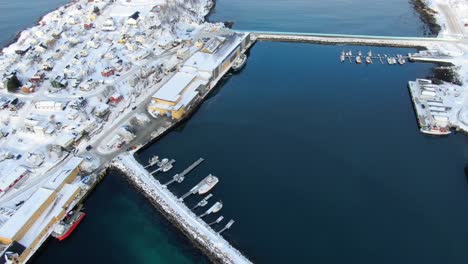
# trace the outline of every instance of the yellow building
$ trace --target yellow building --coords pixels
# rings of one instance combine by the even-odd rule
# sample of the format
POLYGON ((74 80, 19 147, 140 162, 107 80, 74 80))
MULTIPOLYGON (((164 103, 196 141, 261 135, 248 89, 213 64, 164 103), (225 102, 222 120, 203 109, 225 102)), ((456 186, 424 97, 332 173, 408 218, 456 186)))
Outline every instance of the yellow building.
POLYGON ((154 94, 152 98, 152 102, 148 105, 149 112, 155 115, 167 115, 174 119, 181 119, 189 108, 191 107, 193 103, 198 97, 200 89, 207 83, 199 79, 194 74, 183 72, 178 72, 163 86, 161 87, 159 91, 154 94))
POLYGON ((45 210, 55 199, 57 195, 56 196, 56 191, 44 188, 39 188, 20 208, 0 229, 0 243, 7 245, 12 243, 13 241, 17 241, 21 239, 45 210))
POLYGON ((69 184, 74 182, 80 170, 80 166, 83 162, 83 158, 72 157, 59 167, 60 169, 50 175, 48 181, 28 198, 24 203, 0 228, 0 243, 4 245, 9 245, 14 242, 24 247, 24 251, 19 253, 19 261, 23 262, 33 252, 40 246, 40 244, 49 233, 56 223, 62 219, 74 203, 76 197, 81 193, 81 187, 77 184, 69 184))

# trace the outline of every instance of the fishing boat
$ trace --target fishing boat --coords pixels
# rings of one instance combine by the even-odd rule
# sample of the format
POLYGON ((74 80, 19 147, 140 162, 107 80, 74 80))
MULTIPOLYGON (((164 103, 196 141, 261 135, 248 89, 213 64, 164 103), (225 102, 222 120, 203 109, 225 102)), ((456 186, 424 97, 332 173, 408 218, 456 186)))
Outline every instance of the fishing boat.
POLYGON ((211 174, 210 173, 200 184, 200 189, 199 187, 198 192, 201 196, 202 195, 210 191, 219 181, 219 179, 215 176, 211 174))
POLYGON ((345 60, 345 53, 343 50, 340 56, 340 60, 342 64, 345 60))
POLYGON ((173 165, 171 163, 167 163, 165 164, 161 167, 163 172, 167 172, 173 168, 173 165))
POLYGON ((357 64, 361 64, 362 63, 362 59, 361 56, 357 56, 356 58, 356 62, 357 64))
POLYGON ((247 59, 247 55, 243 54, 242 54, 237 58, 235 59, 232 65, 232 69, 235 73, 236 72, 240 70, 245 66, 247 59))
POLYGON ((222 208, 223 207, 223 203, 220 201, 219 201, 215 203, 212 208, 211 213, 215 213, 219 212, 222 208))
POLYGON ((402 55, 398 55, 398 62, 401 66, 402 65, 406 63, 406 61, 403 57, 402 55))
POLYGON ((433 126, 435 127, 423 127, 419 130, 423 133, 433 135, 447 135, 451 133, 450 129, 439 127, 433 126))
POLYGON ((83 219, 86 215, 86 213, 80 211, 82 206, 80 205, 77 209, 69 212, 65 217, 54 229, 52 233, 52 236, 56 238, 60 241, 62 241, 71 235, 72 233, 83 219))

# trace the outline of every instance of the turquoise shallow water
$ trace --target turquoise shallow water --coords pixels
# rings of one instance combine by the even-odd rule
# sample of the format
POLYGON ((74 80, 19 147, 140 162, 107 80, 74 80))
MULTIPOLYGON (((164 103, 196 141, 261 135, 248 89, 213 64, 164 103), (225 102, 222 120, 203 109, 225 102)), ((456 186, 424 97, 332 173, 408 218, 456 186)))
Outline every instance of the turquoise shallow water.
MULTIPOLYGON (((410 64, 403 67, 353 65, 338 63, 338 56, 343 48, 367 51, 368 47, 349 47, 283 43, 259 43, 252 49, 246 69, 221 84, 210 98, 188 122, 142 153, 138 158, 145 160, 154 153, 177 159, 175 171, 180 171, 200 156, 208 160, 182 184, 170 188, 177 194, 182 194, 209 172, 216 174, 221 181, 214 191, 215 197, 224 201, 223 216, 237 220, 232 229, 225 233, 225 237, 255 262, 264 263, 466 263, 468 256, 464 247, 468 242, 468 187, 462 171, 468 155, 466 137, 461 134, 439 139, 419 134, 406 85, 408 80, 431 75, 431 64, 410 64)), ((65 243, 49 242, 32 262, 37 263, 163 263, 205 263, 206 258, 172 227, 138 194, 115 173, 111 173, 93 194, 86 205, 89 215, 72 236, 65 243)), ((362 34, 424 35, 427 30, 406 0, 385 1, 245 0, 219 0, 212 20, 235 20, 235 28, 247 29, 362 34)), ((12 11, 2 17, 2 41, 7 41, 13 33, 32 24, 46 11, 54 8, 64 1, 21 1, 9 2, 0 0, 0 8, 10 6, 12 11)), ((373 48, 374 53, 405 53, 412 50, 373 48)), ((193 197, 186 200, 190 206, 199 200, 193 197)), ((169 178, 168 174, 158 176, 163 181, 169 178)))

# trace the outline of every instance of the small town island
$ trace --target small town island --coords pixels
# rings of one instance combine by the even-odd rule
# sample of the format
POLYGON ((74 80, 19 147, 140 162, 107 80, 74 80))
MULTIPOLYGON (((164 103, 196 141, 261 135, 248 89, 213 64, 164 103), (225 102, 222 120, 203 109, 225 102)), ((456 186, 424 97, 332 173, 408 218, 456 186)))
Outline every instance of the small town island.
MULTIPOLYGON (((424 61, 452 64, 459 79, 463 84, 466 73, 468 42, 466 36, 468 2, 457 0, 455 6, 437 0, 424 2, 426 15, 434 17, 442 29, 436 38, 421 38, 243 31, 230 30, 224 23, 207 23, 206 18, 215 3, 210 0, 77 0, 46 15, 35 26, 21 32, 13 43, 4 48, 0 55, 1 74, 0 91, 0 224, 0 263, 26 263, 50 236, 63 241, 75 230, 87 214, 81 208, 84 200, 110 168, 118 169, 176 226, 213 261, 223 263, 250 263, 249 259, 231 245, 222 235, 184 204, 183 197, 176 197, 167 187, 152 176, 153 169, 170 170, 171 161, 155 157, 142 165, 134 158, 134 154, 148 143, 158 139, 192 115, 226 74, 241 69, 247 60, 246 52, 257 41, 279 41, 378 46, 417 47, 420 52, 383 60, 373 54, 363 55, 342 51, 341 63, 372 63, 377 60, 391 64, 424 61)), ((408 84, 421 132, 434 135, 446 135, 454 131, 468 131, 468 106, 466 86, 446 82, 438 83, 425 79, 409 80, 408 84)), ((206 194, 218 180, 210 174, 192 193, 206 194)), ((219 209, 222 204, 215 203, 210 213, 219 209)), ((180 174, 174 181, 184 179, 180 174)), ((227 229, 234 223, 228 222, 227 229)))

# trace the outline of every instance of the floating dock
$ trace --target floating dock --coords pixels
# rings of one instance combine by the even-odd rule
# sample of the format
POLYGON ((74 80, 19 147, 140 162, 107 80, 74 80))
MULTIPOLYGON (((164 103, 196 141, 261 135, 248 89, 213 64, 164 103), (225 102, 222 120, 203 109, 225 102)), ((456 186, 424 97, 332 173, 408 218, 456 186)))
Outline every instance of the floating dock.
POLYGON ((199 207, 203 207, 207 205, 208 204, 208 200, 212 197, 213 197, 213 194, 209 194, 204 198, 191 209, 193 210, 199 207))
POLYGON ((212 206, 204 213, 199 216, 201 218, 203 218, 205 216, 210 215, 210 214, 219 212, 222 208, 223 207, 223 203, 220 201, 217 202, 212 206))
POLYGON ((165 162, 163 163, 162 161, 157 164, 159 167, 159 168, 149 173, 152 175, 159 172, 164 170, 165 167, 170 169, 174 165, 171 165, 177 161, 174 159, 169 160, 171 161, 165 162))
POLYGON ((200 158, 182 172, 173 176, 173 179, 163 185, 168 186, 173 183, 177 181, 179 183, 181 183, 185 178, 185 176, 202 163, 205 160, 202 158, 200 158))
POLYGON ((231 219, 226 225, 225 227, 218 232, 218 234, 220 234, 227 230, 231 228, 231 227, 235 222, 235 221, 231 219))
POLYGON ((157 156, 153 156, 150 160, 149 158, 148 164, 145 166, 143 167, 146 169, 155 165, 159 162, 159 157, 157 156))
POLYGON ((210 226, 214 225, 215 224, 219 224, 224 218, 224 216, 221 216, 219 217, 214 221, 208 224, 210 226))

